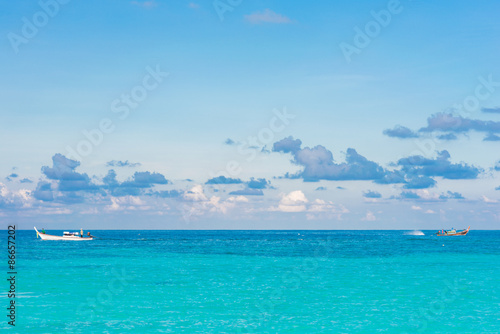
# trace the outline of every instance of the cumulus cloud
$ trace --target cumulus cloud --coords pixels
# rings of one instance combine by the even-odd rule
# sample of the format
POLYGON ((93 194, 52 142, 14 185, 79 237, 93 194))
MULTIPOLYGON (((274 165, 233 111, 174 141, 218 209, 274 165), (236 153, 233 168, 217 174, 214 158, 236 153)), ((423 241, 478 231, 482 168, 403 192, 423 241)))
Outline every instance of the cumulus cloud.
POLYGON ((368 210, 364 218, 361 219, 364 221, 373 221, 377 220, 377 219, 373 212, 369 211, 368 210))
POLYGON ((83 203, 85 199, 85 197, 81 195, 82 194, 74 191, 71 191, 67 192, 63 192, 62 195, 58 196, 53 201, 65 204, 74 204, 83 203))
POLYGON ((416 190, 416 192, 420 198, 426 201, 439 201, 439 195, 436 193, 427 189, 419 189, 421 190, 416 190))
POLYGON ((280 24, 284 24, 291 23, 291 20, 287 17, 283 15, 276 13, 273 11, 269 9, 265 9, 264 11, 260 12, 256 12, 249 15, 245 15, 245 20, 250 23, 253 24, 271 23, 280 24))
POLYGON ((420 199, 420 196, 416 193, 413 191, 403 191, 398 197, 394 197, 394 198, 401 199, 420 199))
POLYGON ((134 163, 127 161, 129 160, 123 161, 117 160, 114 160, 107 162, 106 166, 111 167, 137 167, 141 166, 141 163, 134 163))
POLYGON ((227 185, 238 184, 244 184, 245 188, 240 190, 236 190, 229 193, 231 195, 240 195, 261 196, 264 194, 262 190, 270 187, 270 182, 264 178, 258 178, 256 179, 252 177, 249 181, 245 182, 238 178, 228 178, 224 176, 220 176, 208 180, 205 184, 209 185, 214 184, 220 185, 221 184, 227 185))
POLYGON ((449 113, 437 113, 427 119, 427 127, 422 128, 418 131, 427 132, 439 131, 444 132, 465 133, 474 130, 474 131, 496 133, 500 132, 500 122, 478 120, 467 118, 449 113))
POLYGON ((403 187, 406 189, 423 189, 433 187, 435 186, 436 182, 435 180, 427 176, 422 176, 412 175, 411 177, 407 178, 407 182, 403 187))
POLYGON ((483 140, 484 141, 500 141, 500 136, 496 135, 492 133, 488 134, 483 140))
POLYGON ((265 189, 269 187, 270 185, 270 181, 268 181, 264 178, 260 178, 256 179, 252 178, 246 184, 248 188, 253 189, 265 189))
POLYGON ((392 170, 385 169, 375 162, 369 160, 352 148, 347 149, 345 162, 339 163, 334 161, 332 152, 320 145, 311 148, 307 147, 301 149, 300 142, 289 137, 284 141, 275 142, 275 151, 292 153, 292 163, 303 167, 304 169, 292 175, 286 172, 285 177, 294 179, 301 178, 305 181, 334 180, 370 180, 380 184, 393 184, 402 183, 406 189, 422 189, 434 187, 437 183, 432 177, 442 177, 446 179, 474 179, 478 177, 480 169, 474 166, 463 163, 451 163, 449 152, 445 150, 438 152, 435 159, 418 156, 412 156, 400 159, 392 165, 396 169, 392 170), (292 146, 287 144, 294 142, 292 146))
POLYGON ((455 134, 451 133, 446 133, 448 134, 438 135, 437 137, 438 139, 443 140, 449 141, 453 140, 457 140, 458 138, 455 134))
POLYGON ((498 200, 492 199, 489 198, 484 195, 482 195, 481 198, 483 202, 488 203, 498 203, 498 200))
POLYGON ((441 199, 465 199, 463 195, 457 192, 448 191, 446 194, 443 194, 438 197, 441 199))
POLYGON ((302 149, 300 147, 301 140, 294 141, 291 136, 285 139, 287 143, 295 142, 292 146, 286 145, 283 148, 283 140, 276 143, 274 151, 286 153, 289 152, 293 154, 293 163, 304 167, 303 170, 294 175, 286 175, 287 178, 301 178, 305 181, 334 180, 381 180, 385 177, 386 172, 381 166, 374 162, 357 153, 356 149, 348 148, 346 154, 346 162, 342 163, 336 163, 333 158, 333 154, 322 145, 318 145, 312 148, 306 147, 302 149))
POLYGON ((291 136, 288 137, 283 139, 273 144, 273 152, 291 153, 294 154, 301 149, 302 141, 299 139, 295 139, 291 136))
POLYGON ((84 173, 82 174, 75 171, 78 166, 80 166, 80 162, 66 158, 66 157, 60 154, 55 154, 52 159, 53 163, 53 167, 44 166, 41 168, 42 172, 48 179, 57 181, 58 185, 58 190, 63 191, 78 191, 80 190, 91 191, 99 189, 95 184, 92 183, 88 175, 84 173))
POLYGON ((41 181, 37 184, 37 188, 36 189, 33 193, 34 198, 45 202, 49 201, 49 202, 54 200, 54 197, 51 186, 51 183, 41 181))
POLYGON ((327 217, 341 220, 342 214, 350 212, 342 205, 337 205, 332 202, 319 199, 312 200, 312 202, 308 200, 303 192, 298 189, 287 194, 283 194, 279 202, 277 207, 271 207, 269 211, 277 211, 291 213, 306 213, 307 219, 316 219, 319 217, 327 217))
POLYGON ((105 211, 118 211, 122 212, 127 211, 132 211, 143 210, 141 211, 152 209, 145 202, 138 197, 128 195, 130 196, 115 197, 111 197, 111 204, 105 207, 105 211))
POLYGON ((168 184, 169 182, 165 177, 165 176, 159 173, 146 171, 147 172, 135 172, 133 176, 133 181, 131 181, 135 186, 143 188, 149 187, 153 184, 168 184))
POLYGON ((356 150, 349 148, 346 153, 346 162, 338 164, 334 162, 332 153, 323 146, 319 145, 312 148, 305 148, 295 153, 295 163, 304 167, 303 171, 297 175, 308 181, 317 181, 322 179, 327 180, 371 180, 381 178, 384 174, 383 168, 374 162, 370 161, 356 152, 356 150))
POLYGON ((10 191, 4 184, 0 182, 0 210, 13 210, 25 208, 31 207, 32 199, 30 192, 25 189, 21 189, 17 191, 10 191))
POLYGON ((363 197, 368 198, 381 198, 382 196, 379 192, 368 190, 368 191, 363 193, 363 197))
POLYGON ((412 156, 400 159, 397 163, 407 175, 425 176, 429 177, 438 176, 448 179, 476 179, 481 171, 477 168, 464 163, 454 164, 449 161, 450 155, 448 151, 444 150, 437 153, 437 159, 431 159, 421 156, 412 156))
POLYGON ((19 175, 15 173, 12 173, 6 177, 6 180, 10 181, 14 181, 12 180, 15 179, 19 177, 19 175))
POLYGON ((243 196, 234 196, 230 197, 226 200, 221 200, 221 198, 217 196, 212 196, 209 198, 204 192, 203 185, 196 185, 183 194, 183 199, 192 204, 185 204, 183 207, 183 215, 185 219, 195 216, 201 216, 210 213, 217 213, 217 212, 225 214, 231 209, 248 202, 247 198, 243 196))
POLYGON ((302 212, 307 210, 305 205, 308 201, 305 195, 302 191, 298 190, 297 191, 293 191, 287 194, 283 195, 278 205, 278 209, 283 212, 302 212))
POLYGON ((487 113, 500 113, 500 107, 496 107, 488 108, 483 107, 482 109, 481 107, 481 111, 487 113))
POLYGON ((430 191, 427 189, 420 189, 415 191, 404 191, 398 196, 391 198, 395 199, 410 200, 414 200, 424 202, 441 202, 449 200, 460 200, 465 199, 463 195, 457 192, 448 191, 439 195, 438 193, 430 191))
POLYGON ((145 189, 151 188, 157 184, 166 184, 170 183, 162 174, 154 172, 135 172, 131 178, 123 182, 119 182, 116 178, 116 173, 112 168, 103 179, 104 184, 103 188, 109 190, 112 196, 118 197, 125 196, 138 196, 144 193, 145 189))
MULTIPOLYGON (((332 213, 341 214, 350 212, 342 205, 336 205, 331 201, 327 201, 319 199, 317 199, 310 203, 310 204, 307 211, 311 213, 317 213, 321 212, 332 213)), ((337 217, 340 218, 340 216, 337 217)))
POLYGON ((417 190, 406 190, 401 192, 400 195, 391 197, 392 199, 407 200, 412 200, 422 202, 442 202, 448 199, 450 199, 453 197, 446 197, 446 195, 441 195, 441 197, 438 193, 425 189, 419 189, 417 190))
POLYGON ((240 184, 244 182, 241 179, 237 178, 228 178, 222 175, 222 176, 215 177, 211 179, 210 179, 204 184, 240 184))
MULTIPOLYGON (((119 182, 116 178, 116 173, 113 169, 109 170, 107 174, 102 180, 103 184, 99 185, 92 182, 90 177, 86 174, 77 172, 76 168, 80 166, 80 162, 69 159, 59 153, 52 158, 53 162, 53 167, 43 166, 41 171, 47 178, 49 182, 45 180, 41 180, 38 184, 33 196, 40 201, 48 202, 52 201, 67 204, 72 204, 81 203, 91 194, 97 194, 100 196, 105 196, 109 194, 114 197, 131 196, 139 196, 145 194, 146 190, 151 189, 156 185, 164 185, 170 183, 162 174, 154 172, 135 172, 133 176, 123 182, 119 182)), ((125 163, 112 163, 117 166, 131 164, 127 162, 125 163)), ((161 197, 166 197, 167 193, 157 193, 161 197)), ((169 194, 174 196, 174 193, 169 194)))
POLYGON ((290 178, 302 178, 303 180, 312 182, 322 180, 380 180, 384 178, 386 171, 376 163, 367 159, 363 156, 357 153, 356 149, 348 148, 346 154, 346 162, 342 163, 336 163, 333 158, 333 154, 322 145, 318 145, 312 148, 307 147, 301 148, 301 141, 289 137, 275 143, 272 148, 274 152, 291 153, 293 156, 293 163, 304 167, 303 170, 293 175, 286 174, 285 177, 290 178))
POLYGON ((92 182, 88 174, 76 172, 76 168, 80 166, 80 162, 69 159, 60 154, 55 154, 52 158, 53 163, 52 167, 44 166, 41 169, 42 173, 46 176, 49 182, 42 180, 37 184, 37 188, 33 193, 34 198, 44 202, 55 202, 67 204, 71 204, 80 203, 84 201, 82 194, 86 192, 91 193, 95 193, 99 191, 100 187, 92 182))
POLYGON ((389 184, 406 183, 405 174, 403 171, 397 170, 390 171, 386 170, 384 174, 381 178, 377 179, 374 179, 374 182, 380 184, 389 184))
POLYGON ((390 137, 405 139, 411 138, 415 138, 419 137, 419 135, 410 129, 406 127, 400 125, 396 125, 393 129, 387 129, 383 131, 384 134, 390 137))
POLYGON ((206 195, 204 193, 203 186, 201 185, 195 185, 188 191, 183 194, 183 198, 187 200, 196 202, 201 201, 207 201, 208 199, 206 195))

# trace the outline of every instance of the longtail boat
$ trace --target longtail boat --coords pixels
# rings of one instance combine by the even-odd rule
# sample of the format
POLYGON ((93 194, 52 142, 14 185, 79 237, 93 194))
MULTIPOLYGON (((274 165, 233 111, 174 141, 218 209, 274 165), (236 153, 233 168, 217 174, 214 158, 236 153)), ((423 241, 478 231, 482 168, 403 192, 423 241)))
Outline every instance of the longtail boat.
POLYGON ((440 231, 435 234, 438 236, 464 236, 469 232, 470 226, 467 229, 460 231, 457 232, 455 229, 449 230, 448 231, 444 230, 440 231))
POLYGON ((63 236, 58 236, 47 234, 44 231, 40 232, 34 227, 35 230, 37 234, 37 237, 39 237, 43 240, 58 240, 79 241, 86 241, 93 240, 94 237, 90 235, 90 233, 89 232, 87 237, 83 237, 83 230, 81 235, 77 232, 65 232, 64 231, 63 236))

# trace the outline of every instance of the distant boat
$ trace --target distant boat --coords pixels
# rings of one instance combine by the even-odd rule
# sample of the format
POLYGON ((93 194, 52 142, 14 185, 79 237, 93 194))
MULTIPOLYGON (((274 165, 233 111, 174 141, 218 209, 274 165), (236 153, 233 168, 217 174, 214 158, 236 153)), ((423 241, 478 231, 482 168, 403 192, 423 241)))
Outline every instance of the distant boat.
POLYGON ((444 230, 440 231, 435 234, 438 236, 464 236, 469 232, 470 226, 465 230, 459 231, 458 232, 454 229, 446 231, 444 230))
POLYGON ((91 233, 88 233, 88 237, 83 237, 83 235, 80 236, 80 233, 76 232, 65 232, 64 231, 63 236, 58 236, 47 234, 43 232, 39 232, 34 226, 34 228, 37 234, 37 238, 38 236, 43 240, 58 240, 79 241, 86 241, 93 240, 94 237, 89 234, 91 233))

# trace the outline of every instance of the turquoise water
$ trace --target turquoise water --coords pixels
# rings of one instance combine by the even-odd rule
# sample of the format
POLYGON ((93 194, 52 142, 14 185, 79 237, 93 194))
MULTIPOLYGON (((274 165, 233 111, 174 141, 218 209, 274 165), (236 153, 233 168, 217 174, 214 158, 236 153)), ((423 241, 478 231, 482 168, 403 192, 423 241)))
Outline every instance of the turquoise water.
MULTIPOLYGON (((472 231, 465 237, 437 237, 426 231, 424 236, 406 235, 404 231, 91 231, 102 238, 91 242, 40 241, 34 231, 17 231, 17 319, 15 328, 8 327, 6 315, 1 317, 0 330, 23 333, 374 333, 499 333, 500 327, 500 231, 472 231)), ((7 296, 3 293, 1 299, 6 314, 7 296)), ((6 232, 2 231, 1 237, 6 246, 6 232)), ((63 231, 46 231, 60 236, 63 231)))

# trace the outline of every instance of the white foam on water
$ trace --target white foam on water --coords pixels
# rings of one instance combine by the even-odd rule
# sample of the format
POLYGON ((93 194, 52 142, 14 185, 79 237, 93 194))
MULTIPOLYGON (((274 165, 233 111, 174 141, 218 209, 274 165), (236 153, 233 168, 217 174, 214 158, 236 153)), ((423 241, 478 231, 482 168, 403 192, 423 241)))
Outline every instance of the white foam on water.
POLYGON ((403 233, 406 235, 421 236, 425 235, 422 231, 414 230, 415 231, 410 231, 403 233))

